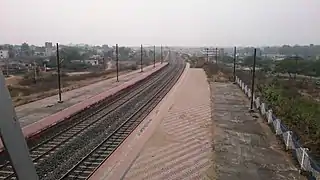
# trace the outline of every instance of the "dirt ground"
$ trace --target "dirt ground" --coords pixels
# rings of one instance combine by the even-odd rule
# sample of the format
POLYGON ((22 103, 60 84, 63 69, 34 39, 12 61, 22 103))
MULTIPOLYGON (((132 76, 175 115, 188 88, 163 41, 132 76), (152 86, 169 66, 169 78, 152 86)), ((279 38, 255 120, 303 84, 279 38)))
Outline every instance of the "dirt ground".
POLYGON ((22 76, 11 76, 6 78, 5 77, 6 84, 9 85, 14 85, 18 84, 18 83, 22 78, 22 76))
MULTIPOLYGON (((99 77, 84 78, 83 80, 73 81, 67 81, 63 82, 64 86, 63 88, 62 86, 62 92, 70 91, 71 90, 86 86, 103 80, 109 79, 116 76, 116 75, 115 71, 111 73, 102 75, 99 77)), ((52 96, 58 94, 58 88, 54 88, 46 91, 33 93, 29 95, 25 96, 23 95, 19 95, 12 98, 13 101, 15 106, 18 106, 45 98, 45 97, 52 96)), ((24 77, 18 76, 11 76, 13 77, 6 78, 6 81, 7 85, 10 85, 14 87, 20 87, 18 84, 19 80, 20 80, 24 77)), ((126 71, 121 71, 119 74, 121 75, 130 72, 129 70, 124 70, 126 71)), ((77 76, 81 76, 84 74, 79 74, 81 75, 77 75, 77 76)), ((64 81, 63 77, 62 79, 61 77, 61 81, 64 81)), ((53 82, 51 83, 57 84, 57 82, 53 82)), ((28 88, 26 87, 21 87, 24 88, 28 88)))

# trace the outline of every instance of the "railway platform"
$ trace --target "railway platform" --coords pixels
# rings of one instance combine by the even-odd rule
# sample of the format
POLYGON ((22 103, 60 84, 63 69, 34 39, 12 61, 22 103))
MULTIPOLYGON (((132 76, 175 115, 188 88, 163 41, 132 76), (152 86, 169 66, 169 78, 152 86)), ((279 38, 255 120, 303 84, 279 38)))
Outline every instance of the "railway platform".
MULTIPOLYGON (((113 78, 93 84, 77 89, 63 93, 62 95, 64 102, 59 104, 57 101, 57 96, 53 96, 37 101, 20 106, 16 107, 16 111, 23 133, 25 137, 30 137, 55 124, 86 108, 95 103, 112 95, 121 90, 126 88, 147 77, 156 72, 168 64, 164 62, 165 63, 157 63, 155 68, 153 68, 153 65, 145 67, 142 73, 138 70, 119 76, 119 82, 116 81, 116 78, 113 78)), ((2 142, 0 142, 0 150, 4 149, 3 148, 2 142)))
POLYGON ((163 100, 159 104, 99 168, 90 179, 95 180, 178 180, 192 179, 245 180, 249 179, 266 180, 273 179, 278 180, 305 179, 298 171, 291 159, 283 149, 270 129, 256 113, 249 113, 249 102, 240 89, 230 82, 207 82, 205 72, 201 69, 191 69, 187 67, 180 79, 163 100))
POLYGON ((105 162, 91 178, 92 180, 103 179, 128 179, 132 180, 151 179, 198 179, 204 175, 211 164, 211 144, 212 134, 211 127, 210 90, 207 82, 205 72, 201 69, 190 69, 187 67, 179 80, 169 93, 125 141, 105 162))
POLYGON ((119 82, 116 82, 116 77, 112 78, 102 81, 86 86, 76 89, 62 93, 63 103, 58 103, 58 97, 57 95, 49 97, 36 101, 23 105, 19 106, 15 108, 21 127, 27 126, 44 118, 76 104, 80 103, 94 96, 109 90, 115 88, 120 85, 126 83, 130 83, 130 81, 137 77, 141 76, 145 76, 154 71, 166 64, 156 63, 156 69, 153 68, 153 65, 145 67, 143 73, 140 73, 140 69, 119 76, 119 82))

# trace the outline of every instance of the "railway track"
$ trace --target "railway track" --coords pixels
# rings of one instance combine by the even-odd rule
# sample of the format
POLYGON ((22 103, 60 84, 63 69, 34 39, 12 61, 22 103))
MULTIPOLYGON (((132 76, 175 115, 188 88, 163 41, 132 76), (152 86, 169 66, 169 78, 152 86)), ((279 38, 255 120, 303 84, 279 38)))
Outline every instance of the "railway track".
MULTIPOLYGON (((92 127, 102 121, 104 117, 116 109, 124 105, 129 100, 134 98, 143 92, 146 87, 152 85, 164 76, 166 75, 167 69, 163 69, 146 80, 139 83, 133 87, 128 93, 122 92, 118 93, 112 98, 98 104, 91 108, 81 112, 70 118, 66 124, 62 124, 55 128, 53 127, 53 132, 44 132, 39 139, 36 144, 35 142, 31 143, 29 141, 30 155, 35 165, 40 165, 42 161, 48 160, 48 157, 57 151, 65 146, 67 146, 69 142, 76 138, 80 133, 84 133, 84 130, 92 127)), ((12 167, 9 161, 6 160, 1 163, 0 168, 0 179, 15 179, 15 175, 12 167)), ((41 168, 37 168, 38 173, 42 174, 41 168)))
POLYGON ((114 151, 125 139, 140 123, 167 93, 175 83, 182 73, 181 69, 179 69, 176 76, 170 76, 164 84, 160 89, 157 89, 156 93, 150 98, 140 107, 109 135, 104 137, 102 141, 65 174, 59 179, 88 179, 100 166, 114 151))
MULTIPOLYGON (((101 152, 107 144, 108 153, 100 156, 95 161, 103 162, 130 133, 141 121, 133 121, 139 117, 149 111, 143 110, 161 99, 159 95, 171 88, 175 81, 173 77, 178 77, 177 69, 183 69, 173 66, 166 68, 138 85, 133 87, 129 93, 122 92, 105 101, 98 103, 93 107, 73 116, 64 124, 51 128, 44 137, 40 136, 39 141, 28 143, 29 147, 31 146, 30 154, 36 166, 39 175, 41 179, 62 179, 58 175, 69 169, 62 178, 71 179, 78 176, 79 168, 83 168, 92 158, 97 156, 97 152, 101 152), (161 88, 156 88, 162 82, 161 88), (140 102, 136 101, 140 99, 145 99, 140 102), (112 143, 109 147, 110 141, 112 143), (152 96, 149 95, 151 92, 152 96)), ((0 179, 16 179, 9 161, 4 161, 0 167, 0 179)), ((99 163, 93 162, 95 168, 99 167, 99 163)), ((94 171, 92 164, 86 167, 94 171)), ((78 178, 85 177, 82 173, 78 178)), ((89 172, 87 168, 84 172, 89 172)))

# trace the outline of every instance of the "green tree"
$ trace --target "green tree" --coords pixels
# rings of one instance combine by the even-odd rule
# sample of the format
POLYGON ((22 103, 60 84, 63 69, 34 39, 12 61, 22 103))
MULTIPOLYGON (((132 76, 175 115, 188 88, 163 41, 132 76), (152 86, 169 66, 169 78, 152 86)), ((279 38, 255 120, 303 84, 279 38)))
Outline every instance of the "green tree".
MULTIPOLYGON (((288 57, 283 60, 278 62, 275 67, 275 72, 282 73, 287 73, 289 76, 289 78, 292 78, 292 74, 296 74, 301 73, 304 68, 302 66, 306 64, 301 60, 304 60, 300 57, 296 56, 292 57, 288 57)), ((295 75, 294 78, 296 78, 295 75)))
MULTIPOLYGON (((245 57, 243 61, 243 65, 250 67, 254 66, 253 65, 253 63, 254 57, 252 56, 249 56, 245 57)), ((258 65, 260 63, 261 59, 260 57, 256 57, 256 65, 258 65)))
POLYGON ((119 47, 119 54, 122 58, 129 57, 130 51, 131 53, 131 48, 125 47, 119 47))
POLYGON ((21 46, 21 52, 23 56, 30 56, 31 54, 29 45, 27 43, 23 43, 21 46))
POLYGON ((65 62, 70 62, 72 60, 83 60, 84 58, 84 56, 80 54, 80 49, 79 49, 76 47, 69 47, 67 46, 63 48, 60 51, 60 57, 62 60, 63 58, 65 62))
POLYGON ((222 61, 226 63, 233 63, 234 59, 233 57, 229 56, 225 56, 227 55, 223 56, 222 61))
POLYGON ((14 58, 15 57, 15 53, 12 45, 9 45, 8 50, 9 59, 10 58, 14 58))

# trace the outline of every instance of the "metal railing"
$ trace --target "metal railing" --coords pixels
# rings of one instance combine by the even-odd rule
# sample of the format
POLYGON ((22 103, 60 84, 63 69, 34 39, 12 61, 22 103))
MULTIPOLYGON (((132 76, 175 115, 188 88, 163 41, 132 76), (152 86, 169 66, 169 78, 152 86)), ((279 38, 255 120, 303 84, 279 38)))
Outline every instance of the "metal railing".
MULTIPOLYGON (((303 147, 299 142, 297 136, 291 131, 282 123, 280 119, 279 119, 273 114, 272 109, 267 107, 267 103, 261 101, 260 97, 256 97, 254 93, 253 98, 255 107, 259 112, 262 116, 273 129, 276 135, 281 139, 285 146, 287 151, 291 151, 295 159, 299 164, 300 172, 309 172, 309 178, 314 179, 320 180, 320 168, 316 161, 312 159, 308 152, 308 149, 303 147)), ((236 82, 242 90, 247 96, 249 98, 251 98, 251 90, 241 79, 236 76, 236 82)))

